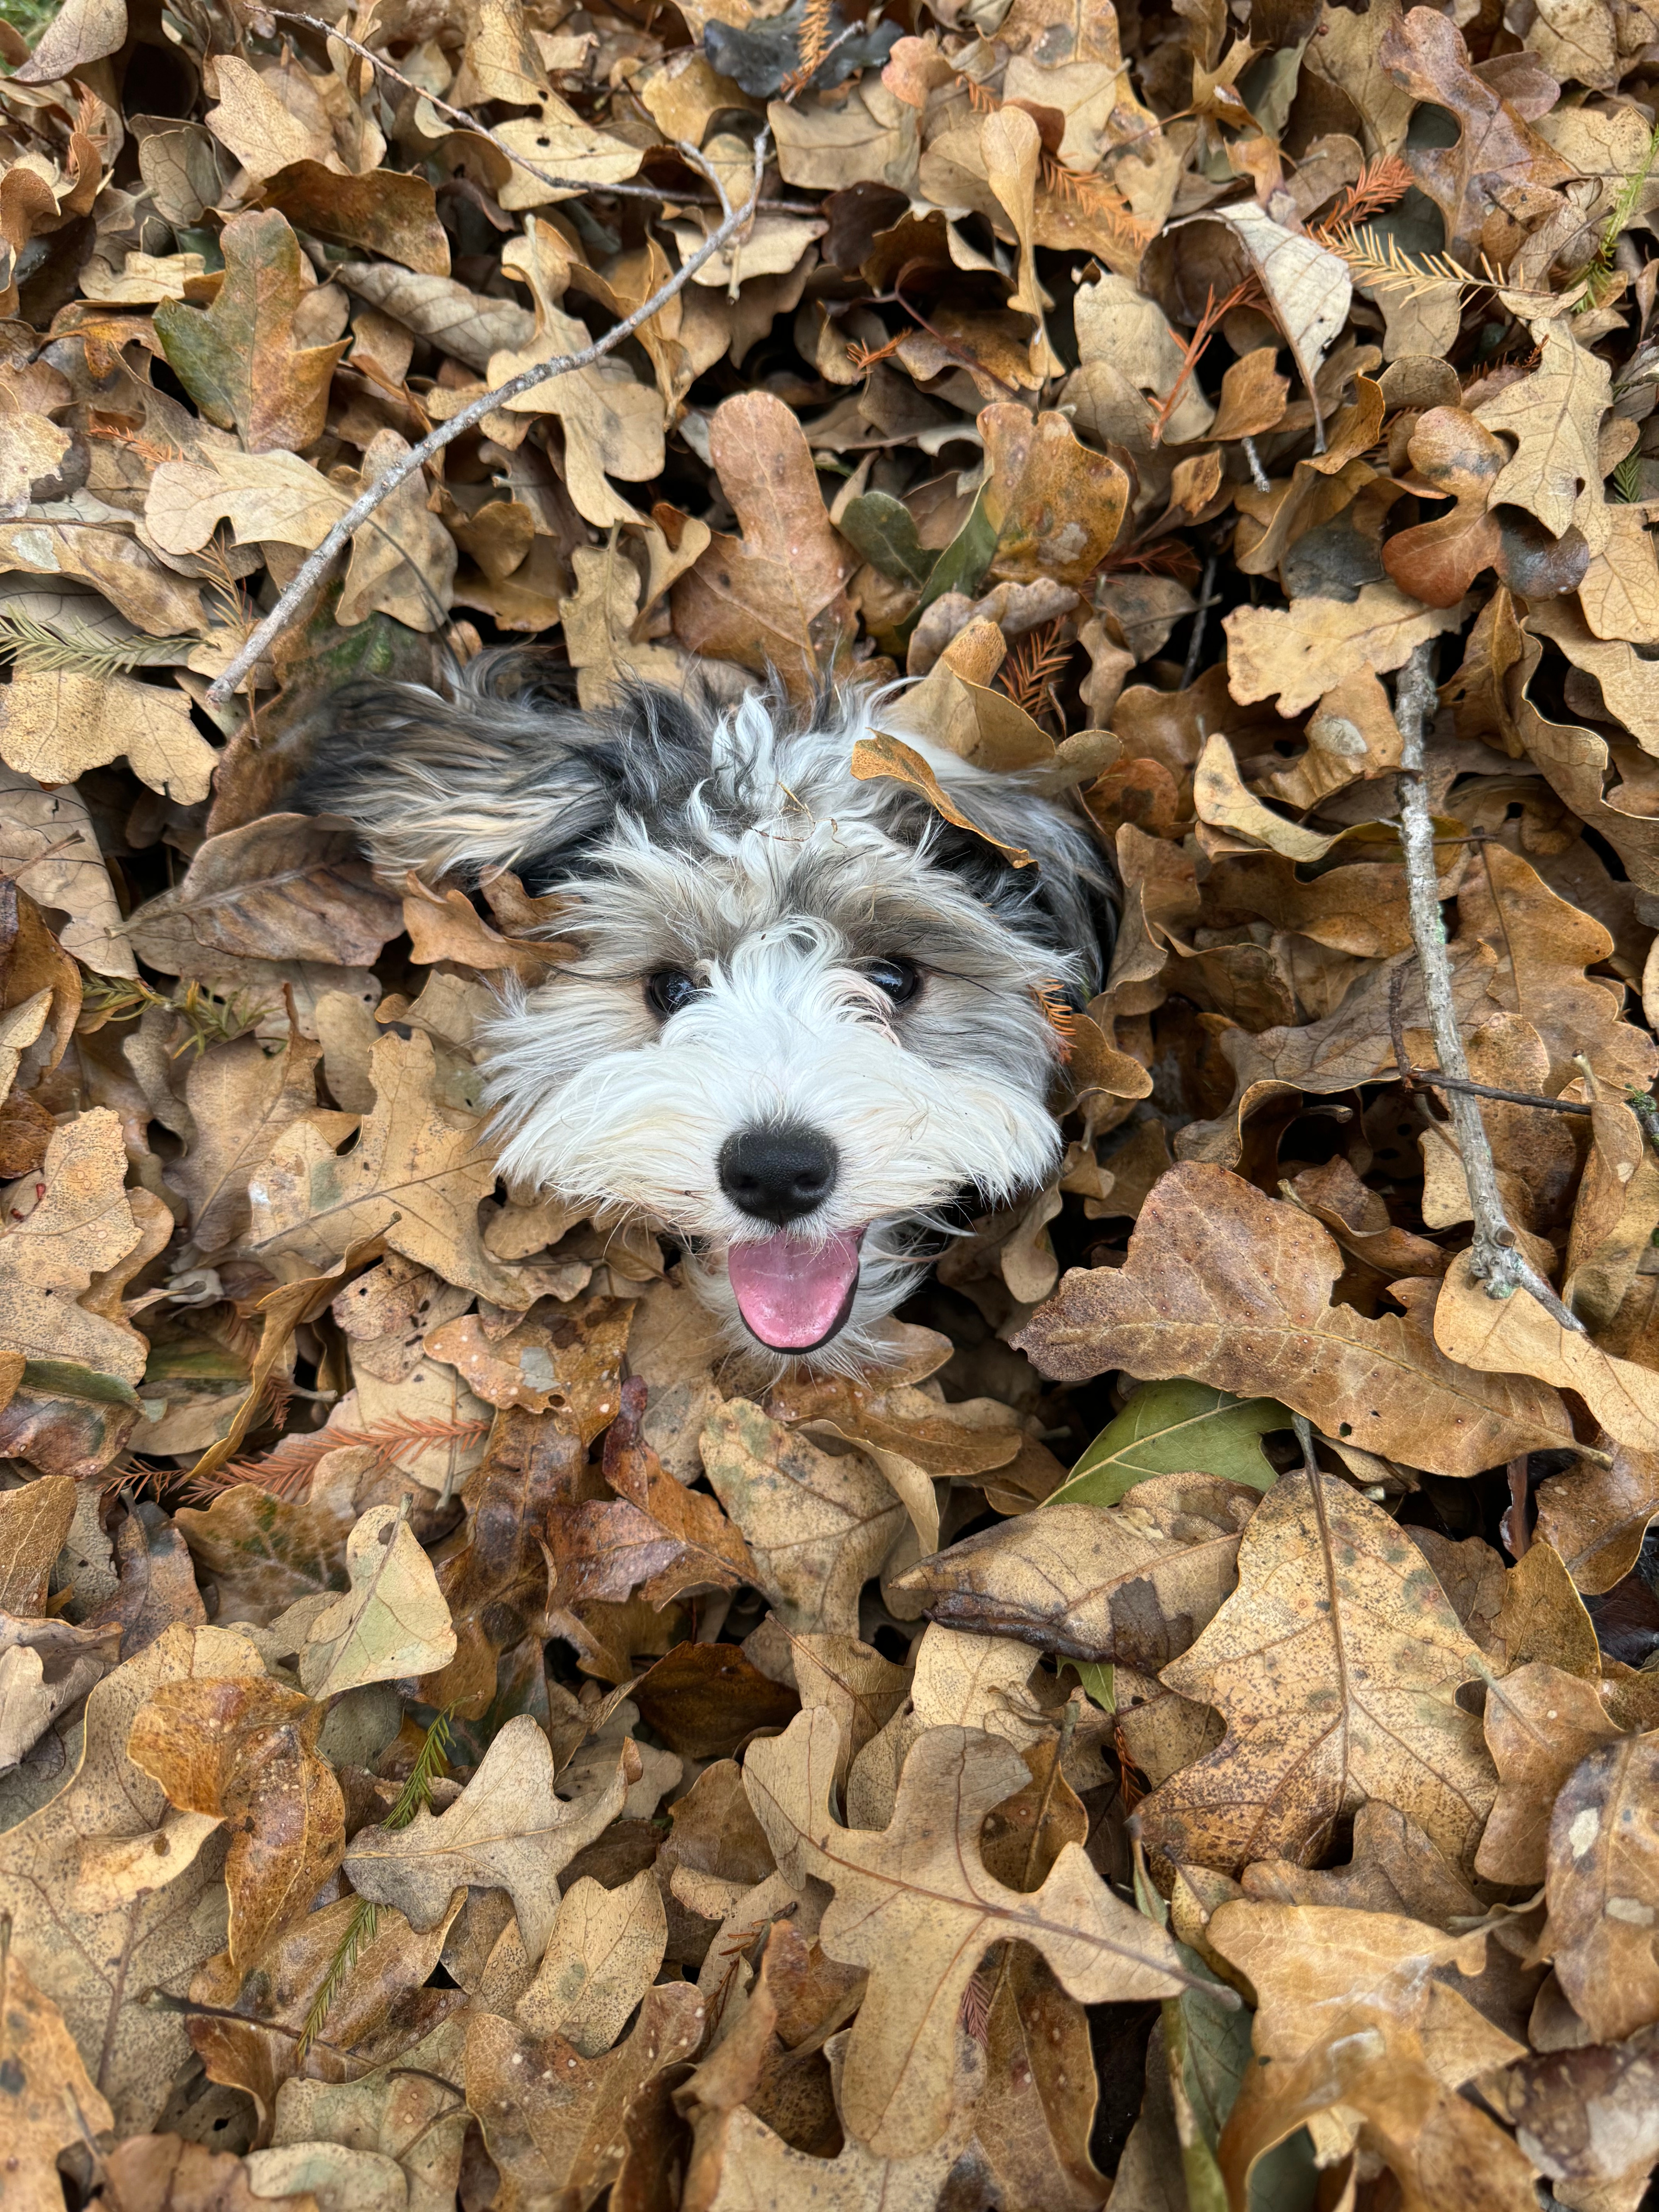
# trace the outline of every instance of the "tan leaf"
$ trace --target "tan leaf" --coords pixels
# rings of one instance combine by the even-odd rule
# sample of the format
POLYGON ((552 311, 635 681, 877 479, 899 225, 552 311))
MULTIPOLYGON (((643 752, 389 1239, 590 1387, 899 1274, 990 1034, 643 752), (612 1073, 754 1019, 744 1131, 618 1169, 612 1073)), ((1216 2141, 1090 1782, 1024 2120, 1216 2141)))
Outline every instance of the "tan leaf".
POLYGON ((1260 2000, 1252 2037, 1255 2056, 1218 2144, 1218 2161, 1231 2197, 1243 2202, 1249 2170, 1258 2156, 1303 2121, 1315 2125, 1334 2155, 1352 2145, 1391 2167, 1408 2212, 1431 2212, 1449 2175, 1459 2203, 1481 2212, 1523 2212, 1533 2194, 1530 2163, 1492 2120, 1455 2092, 1464 2082, 1523 2055, 1523 2046, 1488 2023, 1457 1990, 1453 1971, 1478 1972, 1487 1947, 1485 1930, 1449 1936, 1397 1915, 1225 1902, 1209 1918, 1206 1937, 1252 1981, 1260 2000))
POLYGON ((924 1597, 932 1620, 949 1626, 1019 1638, 1065 1657, 1097 1661, 1116 1658, 1150 1674, 1178 1656, 1209 1621, 1232 1589, 1239 1537, 1259 1499, 1256 1491, 1210 1476, 1164 1474, 1138 1484, 1117 1505, 1057 1504, 970 1537, 900 1577, 898 1588, 924 1597))
POLYGON ((85 771, 125 756, 140 779, 184 805, 205 799, 217 756, 191 725, 190 700, 180 691, 140 684, 123 677, 95 677, 63 672, 34 674, 19 669, 0 698, 0 754, 12 768, 48 784, 70 783, 85 771))
POLYGON ((259 1957, 273 1936, 301 1916, 338 1865, 345 1845, 345 1808, 334 1772, 316 1750, 324 1709, 271 1681, 245 1677, 216 1681, 162 1682, 135 1717, 128 1740, 128 1757, 163 1787, 169 1802, 182 1811, 220 1817, 232 1826, 233 1838, 224 1869, 230 1898, 229 1951, 234 1962, 247 1966, 259 1957))
POLYGON ((859 1591, 885 1555, 904 1518, 904 1508, 878 1471, 859 1452, 834 1457, 775 1422, 749 1401, 734 1397, 716 1411, 703 1431, 701 1450, 711 1485, 748 1545, 763 1589, 787 1628, 802 1632, 857 1634, 859 1591))
POLYGON ((1551 1814, 1563 1784, 1586 1756, 1622 1733, 1604 1704, 1599 1683, 1536 1660, 1487 1685, 1484 1724, 1486 1741, 1499 1775, 1499 1786, 1475 1862, 1475 1869, 1485 1880, 1535 1887, 1546 1877, 1551 1814))
POLYGON ((252 1035, 216 1047, 195 1058, 184 1083, 193 1133, 184 1159, 171 1169, 169 1182, 189 1202, 191 1237, 203 1253, 209 1255, 242 1240, 249 1226, 249 1184, 285 1127, 316 1104, 316 1067, 321 1048, 291 1031, 285 1051, 269 1054, 252 1035))
POLYGON ((311 161, 339 166, 327 124, 311 123, 296 114, 275 85, 238 56, 226 55, 215 58, 219 105, 208 112, 208 125, 258 184, 294 163, 311 161))
POLYGON ((1146 1841, 1168 1856, 1231 1871, 1253 1859, 1276 1856, 1309 1862, 1323 1851, 1335 1822, 1375 1796, 1410 1814, 1455 1863, 1472 1859, 1495 1786, 1477 1719, 1456 1705, 1457 1688, 1486 1672, 1482 1654, 1466 1634, 1424 1557, 1382 1510, 1331 1477, 1284 1476, 1263 1498, 1239 1548, 1238 1589, 1185 1656, 1161 1670, 1165 1687, 1220 1709, 1230 1721, 1228 1737, 1210 1756, 1168 1780, 1140 1808, 1146 1841))
POLYGON ((1447 1357, 1480 1372, 1502 1372, 1577 1391, 1610 1435, 1636 1451, 1649 1455, 1659 1449, 1659 1376, 1652 1370, 1604 1352, 1588 1338, 1563 1329, 1533 1298, 1494 1300, 1471 1275, 1469 1255, 1460 1255, 1445 1279, 1434 1314, 1435 1340, 1447 1357))
POLYGON ((145 962, 171 974, 195 974, 213 960, 252 958, 314 960, 338 967, 368 963, 402 926, 398 905, 372 887, 368 866, 358 856, 354 833, 303 815, 276 813, 208 838, 198 848, 179 884, 137 909, 130 924, 133 944, 145 962))
POLYGON ((358 1520, 346 1543, 346 1565, 351 1584, 349 1593, 333 1600, 311 1620, 300 1656, 299 1674, 308 1695, 319 1700, 366 1683, 433 1673, 454 1656, 457 1639, 429 1561, 398 1506, 374 1507, 358 1520))
POLYGON ((860 781, 890 779, 919 792, 944 819, 978 837, 998 851, 1016 868, 1033 866, 1032 855, 1022 848, 1006 844, 973 822, 945 793, 931 765, 912 747, 890 734, 856 740, 851 757, 851 774, 860 781))
POLYGON ((821 1710, 802 1713, 782 1736, 752 1745, 744 1761, 744 1786, 784 1875, 799 1887, 810 1876, 829 1882, 836 1894, 820 1926, 826 1955, 870 1969, 871 1980, 848 2050, 841 2106, 848 2131, 878 2156, 912 2157, 939 2139, 949 2118, 957 2018, 964 1994, 984 1953, 995 1942, 1022 1940, 1039 1949, 1064 1988, 1082 2002, 1174 1995, 1185 1981, 1170 1939, 1123 1904, 1091 1869, 1079 1845, 1067 1844, 1042 1887, 1027 1894, 1008 1889, 984 1869, 976 1835, 986 1814, 1030 1782, 1024 1762, 1011 1748, 972 1729, 929 1729, 907 1759, 892 1820, 884 1834, 842 1829, 829 1812, 839 1734, 834 1717, 821 1710))
POLYGON ((465 2078, 468 2096, 499 2175, 501 2212, 527 2212, 552 2203, 591 2204, 617 2175, 626 2154, 630 2118, 656 2074, 692 2055, 703 2038, 708 2005, 695 1988, 681 1981, 647 1990, 637 2024, 626 2042, 593 2058, 580 2057, 556 2032, 543 2036, 488 2013, 474 2014, 468 2035, 465 2078))
POLYGON ((505 1889, 513 1899, 526 1957, 532 1966, 540 1962, 553 1933, 560 1898, 558 1876, 568 1862, 617 1818, 639 1765, 630 1742, 600 1770, 585 1796, 568 1801, 555 1792, 552 1753, 546 1734, 533 1717, 523 1713, 505 1723, 459 1798, 441 1815, 422 1809, 410 1826, 395 1830, 377 1826, 360 1831, 349 1846, 344 1869, 359 1895, 398 1908, 416 1929, 429 1928, 442 1917, 454 1890, 469 1886, 505 1889))
POLYGON ((1401 666, 1419 644, 1462 625, 1463 608, 1428 609, 1391 583, 1365 583, 1352 604, 1325 599, 1303 599, 1286 608, 1240 607, 1224 618, 1229 643, 1229 685, 1233 698, 1245 703, 1278 695, 1278 711, 1285 717, 1300 713, 1352 675, 1357 664, 1367 664, 1380 674, 1401 666))
POLYGON ((1128 504, 1128 477, 1118 464, 1082 445, 1063 415, 1049 410, 1033 418, 1023 406, 1000 403, 983 410, 979 418, 988 470, 984 495, 986 520, 998 534, 991 573, 1019 582, 1039 577, 1079 585, 1091 574, 1116 538, 1128 504))
POLYGON ((1593 555, 1604 550, 1609 534, 1598 452, 1599 428, 1612 397, 1608 366, 1575 338, 1570 318, 1543 319, 1532 325, 1532 336, 1540 349, 1537 368, 1474 411, 1489 431, 1506 433, 1517 441, 1515 453, 1492 485, 1491 501, 1519 506, 1537 517, 1558 540, 1573 526, 1580 530, 1593 555))
POLYGON ((100 975, 132 975, 137 971, 133 952, 121 931, 121 916, 84 801, 73 788, 44 791, 31 777, 0 769, 0 857, 21 889, 40 905, 60 908, 71 918, 60 932, 64 949, 100 975))
POLYGON ((0 1237, 0 1346, 42 1360, 70 1360, 135 1384, 143 1374, 145 1342, 129 1325, 106 1320, 83 1303, 96 1278, 112 1267, 139 1243, 143 1233, 125 1192, 126 1162, 118 1117, 106 1108, 80 1115, 52 1137, 39 1174, 39 1202, 0 1237))
MULTIPOLYGON (((334 366, 346 349, 343 343, 306 348, 295 343, 295 326, 302 292, 300 245, 285 216, 275 212, 239 214, 221 234, 226 277, 211 306, 204 311, 173 301, 162 301, 154 313, 156 335, 174 372, 210 421, 240 432, 249 451, 301 450, 321 433, 334 366)), ((291 143, 262 175, 313 153, 313 145, 291 143)), ((243 72, 245 83, 259 84, 249 65, 228 57, 226 70, 243 72)), ((279 103, 266 94, 270 106, 289 121, 279 103)))
POLYGON ((125 1745, 134 1715, 163 1682, 263 1674, 261 1662, 246 1638, 218 1629, 172 1627, 98 1685, 88 1700, 84 1749, 76 1775, 55 1797, 0 1838, 0 1910, 13 1915, 12 1956, 40 1986, 48 1985, 119 2130, 141 2130, 155 2124, 167 2100, 169 2081, 190 2051, 179 2015, 131 2002, 133 1988, 161 1987, 180 1995, 191 1974, 221 1944, 224 1923, 219 1851, 210 1816, 171 1814, 161 1789, 128 1759, 125 1745))
POLYGON ((383 1236, 395 1251, 515 1310, 532 1303, 538 1286, 530 1274, 495 1262, 483 1248, 477 1208, 495 1183, 495 1158, 483 1146, 482 1121, 447 1103, 440 1093, 438 1062, 430 1037, 418 1030, 406 1041, 386 1032, 374 1048, 371 1067, 377 1103, 351 1152, 337 1158, 334 1138, 302 1121, 276 1143, 250 1188, 253 1210, 252 1253, 291 1257, 319 1271, 339 1261, 353 1245, 383 1236))
POLYGON ((1659 1731, 1620 1738, 1589 1753, 1564 1781, 1549 1824, 1546 1893, 1549 1914, 1547 1939, 1553 1944, 1556 1974, 1574 2010, 1596 2042, 1615 2042, 1659 2017, 1659 1731))
POLYGON ((709 421, 709 455, 742 533, 736 538, 717 532, 708 550, 672 589, 675 634, 690 651, 732 659, 758 673, 770 662, 802 696, 850 621, 842 586, 854 562, 830 526, 805 437, 790 410, 770 394, 757 392, 724 400, 709 421))
POLYGON ((538 2037, 562 2033, 580 2057, 592 2058, 610 2047, 657 1976, 667 1940, 667 1923, 661 1893, 652 1869, 645 1869, 631 1881, 608 1890, 589 1877, 576 1881, 560 1900, 550 1940, 534 1979, 517 2002, 514 2014, 523 2027, 538 2037))
POLYGON ((1158 1181, 1141 1211, 1123 1268, 1069 1273, 1057 1294, 1014 1340, 1049 1374, 1076 1380, 1121 1366, 1146 1380, 1188 1376, 1247 1397, 1272 1396, 1303 1413, 1332 1437, 1349 1437, 1365 1449, 1448 1474, 1472 1474, 1520 1451, 1568 1440, 1560 1401, 1506 1360, 1503 1381, 1490 1384, 1434 1340, 1419 1312, 1369 1319, 1328 1299, 1343 1263, 1340 1248, 1317 1223, 1219 1169, 1183 1163, 1158 1181))
POLYGON ((6 2212, 55 2212, 62 2201, 62 2185, 56 2163, 58 2154, 115 2124, 112 2111, 91 2080, 57 2004, 35 1984, 20 1959, 11 1955, 9 1926, 0 1938, 0 2078, 4 2078, 7 2097, 6 2212))
POLYGON ((50 1571, 65 1542, 76 1508, 76 1486, 67 1476, 56 1475, 44 1477, 0 1494, 0 1610, 10 1614, 37 1615, 44 1611, 50 1571))

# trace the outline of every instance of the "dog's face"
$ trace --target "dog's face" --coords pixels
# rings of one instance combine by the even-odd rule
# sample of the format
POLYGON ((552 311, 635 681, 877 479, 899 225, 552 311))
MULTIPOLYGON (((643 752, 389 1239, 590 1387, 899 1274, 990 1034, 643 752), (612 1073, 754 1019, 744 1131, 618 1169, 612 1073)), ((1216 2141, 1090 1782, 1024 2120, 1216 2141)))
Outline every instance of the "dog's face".
MULTIPOLYGON (((478 731, 497 756, 493 790, 446 720, 444 743, 410 747, 410 725, 374 762, 359 757, 349 790, 315 779, 307 795, 364 822, 377 854, 485 870, 494 859, 573 902, 560 926, 579 951, 545 985, 513 998, 486 1035, 486 1086, 510 1180, 595 1206, 630 1208, 688 1245, 702 1294, 727 1318, 733 1342, 822 1364, 856 1365, 875 1351, 865 1333, 908 1292, 946 1226, 940 1212, 971 1193, 979 1209, 1041 1185, 1059 1156, 1059 1134, 1048 1103, 1060 1048, 1041 994, 1092 982, 1084 890, 1023 879, 981 841, 951 833, 898 785, 854 781, 848 764, 862 710, 845 699, 812 727, 757 696, 725 717, 659 693, 599 723, 514 711, 478 731), (501 753, 510 736, 515 788, 502 788, 501 753), (1083 912, 1084 946, 1062 943, 1083 912), (432 850, 446 805, 448 850, 432 850)), ((1090 872, 1089 845, 1055 805, 933 752, 965 811, 1048 854, 1050 871, 1090 872)))

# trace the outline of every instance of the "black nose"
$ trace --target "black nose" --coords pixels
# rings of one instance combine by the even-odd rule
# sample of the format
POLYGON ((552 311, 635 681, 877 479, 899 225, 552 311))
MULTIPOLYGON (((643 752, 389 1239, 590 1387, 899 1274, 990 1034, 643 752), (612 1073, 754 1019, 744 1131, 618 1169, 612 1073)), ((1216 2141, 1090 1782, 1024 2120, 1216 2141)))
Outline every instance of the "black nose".
POLYGON ((719 1156, 718 1174, 722 1191, 743 1212, 781 1226, 811 1212, 828 1196, 836 1181, 838 1164, 836 1150, 829 1139, 801 1125, 769 1125, 743 1129, 726 1140, 719 1156))

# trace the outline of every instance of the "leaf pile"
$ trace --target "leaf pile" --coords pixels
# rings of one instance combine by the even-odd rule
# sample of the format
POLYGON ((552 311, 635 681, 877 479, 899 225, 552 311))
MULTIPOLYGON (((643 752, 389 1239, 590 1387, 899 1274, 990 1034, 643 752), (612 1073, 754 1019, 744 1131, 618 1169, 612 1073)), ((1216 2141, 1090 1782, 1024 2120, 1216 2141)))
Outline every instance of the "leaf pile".
POLYGON ((232 0, 65 0, 29 42, 0 26, 0 2194, 21 2211, 730 2212, 757 2206, 1136 2212, 1638 2212, 1659 2144, 1659 657, 1656 16, 1644 0, 1352 9, 1331 0, 904 0, 860 16, 828 0, 319 0, 320 16, 232 0), (377 878, 343 825, 291 811, 312 707, 349 677, 421 680, 514 640, 544 648, 554 688, 593 707, 631 670, 664 683, 916 679, 848 764, 952 807, 906 732, 1080 804, 1116 860, 1124 909, 1104 991, 1070 1023, 1066 1161, 1053 1186, 957 1240, 865 1380, 770 1379, 720 1347, 665 1239, 496 1176, 476 1042, 498 990, 562 957, 526 890, 377 878), (1459 1149, 1425 975, 1443 959, 1492 1168, 1459 1149), (1407 898, 1405 787, 1429 806, 1443 945, 1407 898), (1571 1320, 1475 1275, 1491 1212, 1571 1320), (1411 672, 1435 680, 1417 774, 1411 672))

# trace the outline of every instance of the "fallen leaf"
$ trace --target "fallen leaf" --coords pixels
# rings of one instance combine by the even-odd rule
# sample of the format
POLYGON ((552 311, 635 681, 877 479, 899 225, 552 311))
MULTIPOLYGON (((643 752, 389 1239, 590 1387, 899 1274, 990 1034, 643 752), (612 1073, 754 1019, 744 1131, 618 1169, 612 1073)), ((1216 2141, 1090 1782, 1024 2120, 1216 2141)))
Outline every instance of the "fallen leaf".
POLYGON ((310 1620, 300 1656, 299 1674, 308 1696, 319 1700, 366 1683, 433 1673, 453 1657, 457 1639, 432 1568, 398 1507, 381 1505, 360 1517, 347 1540, 345 1562, 350 1582, 349 1592, 331 1601, 310 1620))
POLYGON ((1012 1749, 973 1729, 933 1729, 922 1736, 907 1759, 891 1824, 881 1835, 842 1829, 829 1812, 838 1730, 831 1716, 821 1711, 801 1714, 782 1737, 750 1747, 744 1765, 745 1789, 785 1875, 798 1883, 811 1875, 836 1891, 819 1931, 827 1955, 870 1969, 872 1979, 849 2042, 841 2105, 848 2130, 878 2156, 914 2156, 939 2137, 949 2115, 955 2029, 963 1996, 983 1954, 994 1942, 1019 1939, 1038 1948, 1065 1989, 1084 2001, 1171 1995, 1182 1981, 1170 1941, 1123 1905, 1090 1868, 1079 1845, 1067 1844, 1042 1887, 1026 1895, 1007 1889, 983 1869, 975 1838, 981 1820, 1030 1778, 1012 1749))
POLYGON ((1656 1761, 1659 1761, 1659 1732, 1620 1737, 1589 1753, 1562 1784, 1549 1822, 1546 1885, 1550 1941, 1560 1984, 1594 2040, 1610 2043, 1630 2034, 1659 2017, 1659 1953, 1654 1930, 1659 1921, 1659 1830, 1655 1822, 1656 1761))
POLYGON ((1221 1169, 1183 1164, 1159 1180, 1141 1212, 1125 1267, 1067 1274, 1059 1292, 1015 1339, 1050 1373, 1079 1378, 1119 1366, 1155 1380, 1180 1375, 1249 1397, 1270 1394, 1334 1435, 1447 1474, 1468 1474, 1565 1435, 1559 1401, 1505 1360, 1503 1381, 1491 1385, 1431 1338, 1417 1314, 1369 1319, 1327 1300, 1343 1265, 1340 1249, 1316 1221, 1266 1198, 1221 1169))
POLYGON ((6 2197, 9 2212, 54 2212, 61 2194, 57 2154, 115 2124, 112 2110, 91 2080, 58 2007, 36 1986, 21 1961, 11 1956, 9 1922, 0 1928, 0 2067, 9 2099, 6 2197))
POLYGON ((1234 699, 1245 703, 1278 695, 1278 711, 1285 717, 1302 712, 1352 674, 1357 662, 1382 674, 1402 665, 1419 644, 1461 624, 1462 608, 1426 608, 1391 583, 1365 583, 1352 603, 1321 599, 1302 600, 1287 608, 1239 607, 1224 619, 1229 642, 1229 687, 1234 699))
POLYGON ((530 1715, 520 1715, 501 1729, 461 1796, 441 1815, 422 1810, 409 1826, 394 1830, 378 1826, 360 1831, 347 1849, 344 1870, 359 1895, 398 1909, 416 1929, 428 1929, 442 1918, 454 1891, 470 1885, 505 1889, 513 1899, 526 1960, 538 1965, 554 1932, 559 1900, 558 1875, 572 1858, 617 1817, 630 1784, 631 1745, 627 1744, 585 1796, 567 1802, 555 1792, 552 1755, 545 1733, 530 1715))
POLYGON ((702 1433, 702 1455, 714 1492, 747 1543, 760 1585, 787 1628, 803 1632, 857 1633, 859 1589, 884 1557, 904 1517, 904 1509, 877 1468, 858 1452, 834 1457, 766 1417, 754 1404, 738 1397, 717 1409, 702 1433))
POLYGON ((83 1751, 77 1771, 58 1795, 0 1838, 0 1910, 13 1917, 12 1957, 40 1987, 48 1984, 100 2094, 108 2099, 118 2130, 142 2130, 155 2124, 166 2102, 171 2075, 189 2053, 184 2023, 177 2015, 131 2003, 131 1987, 162 1987, 176 1994, 222 1939, 224 1898, 212 1816, 170 1814, 162 1790, 130 1762, 124 1747, 135 1713, 163 1682, 264 1674, 259 1658, 244 1638, 218 1629, 173 1627, 99 1683, 88 1698, 83 1751))
POLYGON ((1170 1474, 1147 1478, 1116 1505, 1052 1504, 958 1543, 900 1577, 898 1587, 924 1598, 932 1618, 951 1626, 1018 1638, 1066 1658, 1095 1662, 1115 1658, 1151 1674, 1186 1650, 1232 1589, 1238 1540, 1255 1504, 1255 1492, 1212 1477, 1170 1474))
POLYGON ((1134 1392, 1124 1410, 1086 1447, 1063 1486, 1047 1501, 1051 1505, 1076 1503, 1103 1507, 1115 1504, 1132 1487, 1152 1476, 1192 1470, 1263 1490, 1276 1479, 1276 1472, 1261 1448, 1260 1437, 1288 1425, 1287 1411, 1271 1398, 1246 1401, 1195 1382, 1180 1380, 1145 1385, 1134 1392))
POLYGON ((332 371, 345 349, 343 343, 307 348, 294 343, 295 317, 302 296, 300 245, 284 215, 243 213, 227 224, 222 236, 226 279, 212 306, 204 312, 165 300, 155 310, 155 331, 170 365, 209 420, 240 432, 248 451, 301 450, 320 435, 332 371))
POLYGON ((773 665, 799 690, 848 618, 842 586, 852 564, 828 520, 805 437, 784 403, 763 392, 725 400, 710 420, 709 454, 739 525, 739 538, 716 533, 708 549, 672 589, 676 633, 690 651, 724 655, 757 671, 773 665))
POLYGON ((224 1872, 231 1902, 228 1948, 233 1962, 249 1966, 262 1954, 274 1936, 302 1915, 338 1864, 345 1846, 345 1809, 335 1774, 316 1750, 324 1709, 272 1682, 241 1677, 216 1682, 161 1682, 134 1717, 127 1755, 166 1790, 169 1802, 181 1811, 222 1818, 234 1830, 224 1872))
POLYGON ((635 2030, 625 2043, 593 2058, 580 2057, 558 2033, 542 2035, 489 2014, 475 2014, 468 2035, 465 2077, 468 2097, 500 2177, 502 2212, 558 2202, 591 2203, 614 2178, 624 2160, 629 2108, 656 2074, 695 2052, 705 2033, 706 2004, 695 1989, 682 1983, 648 1990, 635 2030))
POLYGON ((660 1892, 649 1869, 610 1891, 587 1877, 574 1882, 561 1899, 550 1939, 534 1979, 518 2001, 514 2014, 522 2027, 538 2036, 563 2033, 580 2057, 592 2058, 610 2048, 656 1978, 666 1943, 667 1924, 660 1892))
POLYGON ((1477 1719, 1455 1702, 1460 1686, 1485 1674, 1482 1655, 1462 1628, 1430 1566, 1384 1513, 1334 1478, 1283 1477, 1258 1506, 1238 1551, 1238 1588, 1187 1653, 1160 1670, 1165 1686, 1223 1711, 1230 1732, 1219 1748, 1163 1784, 1139 1808, 1146 1842, 1169 1857, 1231 1870, 1267 1856, 1310 1861, 1325 1850, 1335 1823, 1370 1797, 1381 1797, 1410 1814, 1455 1864, 1472 1859, 1492 1797, 1494 1783, 1477 1719))

